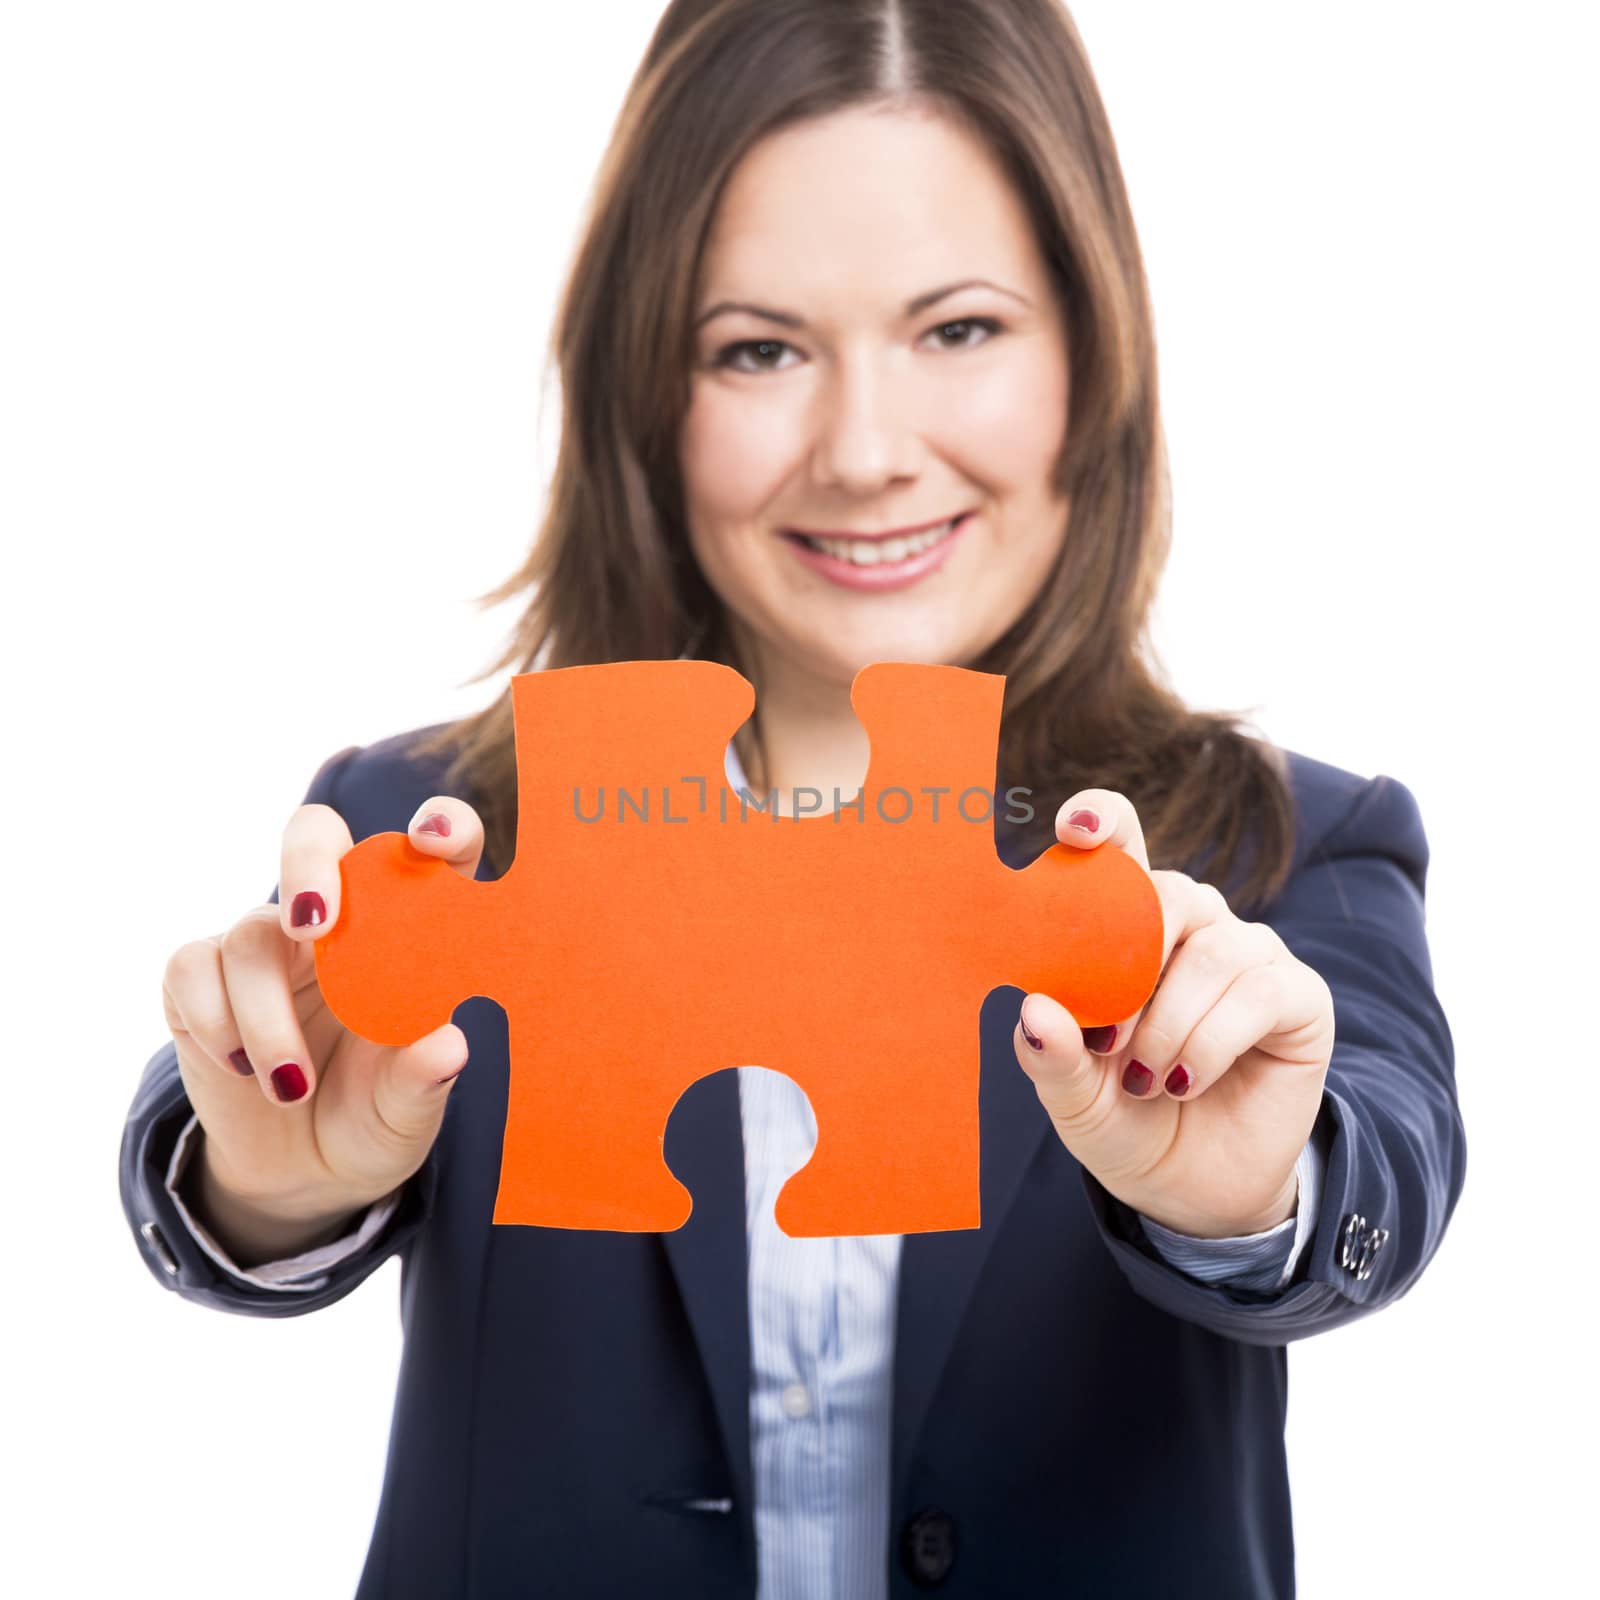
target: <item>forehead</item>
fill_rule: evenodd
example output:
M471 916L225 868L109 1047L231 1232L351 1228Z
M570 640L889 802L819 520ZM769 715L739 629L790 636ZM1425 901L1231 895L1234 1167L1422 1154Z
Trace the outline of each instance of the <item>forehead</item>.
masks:
M1037 287L1044 269L1025 207L989 148L958 122L933 113L856 109L790 126L758 142L735 167L720 199L704 258L702 277L708 297L789 288L794 295L869 292L900 302L937 281L982 276Z

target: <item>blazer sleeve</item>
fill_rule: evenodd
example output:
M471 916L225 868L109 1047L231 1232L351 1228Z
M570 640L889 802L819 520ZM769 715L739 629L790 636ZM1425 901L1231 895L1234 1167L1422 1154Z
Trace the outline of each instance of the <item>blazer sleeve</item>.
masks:
M1273 927L1293 954L1321 975L1333 995L1336 1037L1315 1127L1328 1157L1311 1241L1286 1285L1267 1292L1197 1282L1160 1258L1133 1213L1085 1170L1083 1176L1094 1223L1134 1291L1164 1310L1246 1344L1284 1344L1352 1321L1398 1299L1415 1283L1441 1242L1465 1181L1466 1141L1456 1093L1453 1038L1435 992L1425 933L1424 896L1429 850L1417 802L1403 783L1381 774L1360 788L1345 816L1320 839L1260 919Z
M123 1211L145 1261L156 1281L179 1296L223 1311L262 1316L300 1316L345 1297L394 1253L405 1251L432 1211L437 1187L438 1145L402 1189L392 1215L365 1250L330 1266L318 1285L291 1293L247 1281L227 1271L204 1250L184 1222L166 1180L178 1139L194 1114L179 1071L175 1044L169 1038L148 1061L125 1123L120 1149L119 1182ZM329 758L313 777L303 803L323 803L338 809L338 781L348 762L363 747L353 746ZM276 884L268 899L278 901Z

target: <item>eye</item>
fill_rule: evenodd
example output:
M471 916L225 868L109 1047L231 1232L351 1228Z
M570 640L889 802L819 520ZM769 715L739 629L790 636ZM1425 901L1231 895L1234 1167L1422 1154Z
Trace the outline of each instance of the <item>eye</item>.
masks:
M713 359L714 368L727 368L748 373L781 370L766 359L774 353L794 349L785 342L773 339L737 341L724 346ZM975 329L983 330L984 337L977 340L964 336L944 345L946 349L974 348L1002 330L998 319L986 317L971 317L941 323L930 331L943 336L959 329L964 335ZM754 365L745 364L739 359L749 351L755 361Z
M996 319L985 317L972 317L947 322L939 325L931 331L943 335L952 330L968 330L979 327L984 330L985 338L977 341L963 338L958 340L953 344L947 344L946 348L969 348L986 341L1000 330L1000 324Z
M738 341L723 347L714 358L713 365L718 368L727 367L746 372L777 370L761 362L754 367L736 364L736 357L747 351L767 353L792 348L783 341L764 339Z

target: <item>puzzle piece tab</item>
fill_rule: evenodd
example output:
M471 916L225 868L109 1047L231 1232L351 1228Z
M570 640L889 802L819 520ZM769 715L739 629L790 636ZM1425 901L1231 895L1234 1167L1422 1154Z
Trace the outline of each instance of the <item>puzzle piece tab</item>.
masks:
M319 984L336 1017L374 1043L405 1045L443 1024L462 1000L486 995L507 1012L511 1081L494 1223L624 1231L673 1231L689 1218L692 1198L662 1157L666 1124L676 1101L695 1080L724 1067L757 1064L790 1075L808 1094L819 1126L815 1152L779 1194L775 1220L790 1237L918 1232L979 1227L979 1008L1003 983L1051 994L1085 1027L1122 1021L1147 1001L1160 975L1164 927L1152 878L1117 847L1081 851L1057 844L1021 872L998 859L991 818L1004 677L945 666L876 662L857 673L850 698L872 746L862 803L799 818L756 812L724 779L725 746L755 705L751 683L720 663L682 660L585 666L515 675L512 685L519 810L515 862L499 881L473 882L392 832L366 838L343 857L339 921L314 946Z

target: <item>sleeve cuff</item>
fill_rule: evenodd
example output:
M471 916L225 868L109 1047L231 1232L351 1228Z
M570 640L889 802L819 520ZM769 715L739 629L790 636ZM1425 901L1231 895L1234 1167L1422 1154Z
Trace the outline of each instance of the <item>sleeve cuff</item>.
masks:
M1314 1232L1327 1160L1323 1134L1314 1128L1296 1164L1298 1191L1296 1214L1266 1232L1220 1239L1200 1238L1171 1230L1136 1212L1145 1235L1167 1263L1198 1282L1264 1291L1278 1290L1288 1284Z
M177 1189L194 1151L199 1122L192 1112L177 1140L167 1170L164 1187L185 1226L201 1250L223 1271L234 1279L260 1288L294 1293L315 1291L328 1285L332 1269L357 1253L374 1239L399 1206L401 1188L371 1205L354 1232L293 1257L245 1268L239 1267L187 1206Z

